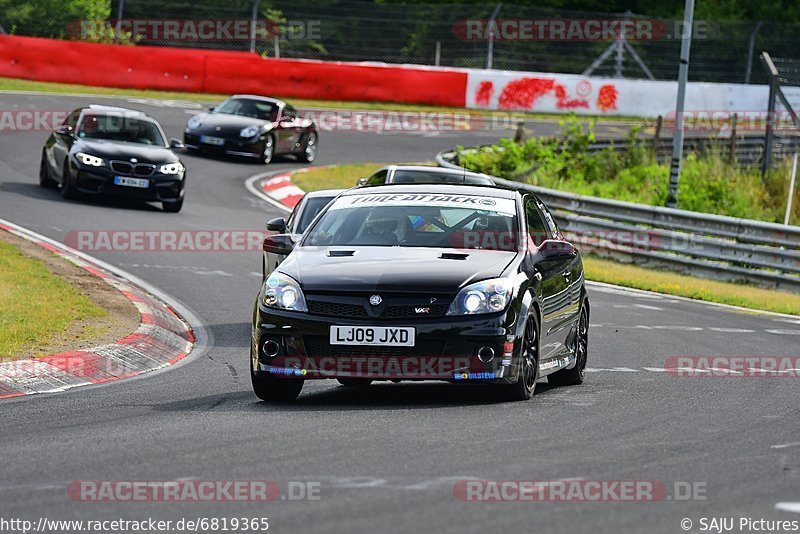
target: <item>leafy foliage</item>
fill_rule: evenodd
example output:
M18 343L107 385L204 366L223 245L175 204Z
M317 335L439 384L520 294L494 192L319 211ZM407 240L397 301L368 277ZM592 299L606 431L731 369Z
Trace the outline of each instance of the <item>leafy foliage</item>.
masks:
M639 127L632 129L621 151L605 150L595 154L587 153L587 146L595 140L592 123L586 127L574 118L565 121L563 137L534 137L520 144L504 138L498 145L486 147L475 152L461 150L458 161L469 169L513 180L520 180L539 186L593 196L654 205L665 205L668 191L669 166L655 161L648 141L639 135ZM703 155L689 152L683 164L678 204L681 209L782 223L787 197L790 162L773 168L763 180L758 169L744 169L726 160L721 150L713 149ZM794 203L792 221L800 224L800 199Z

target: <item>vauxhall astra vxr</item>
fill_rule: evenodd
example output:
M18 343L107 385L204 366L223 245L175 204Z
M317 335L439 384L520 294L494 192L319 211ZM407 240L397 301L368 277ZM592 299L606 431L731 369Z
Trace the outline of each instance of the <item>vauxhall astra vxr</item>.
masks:
M317 217L298 243L282 234L269 236L263 243L266 251L290 255L265 279L255 305L251 344L251 378L256 395L265 400L292 400L298 396L305 380L333 378L348 386L364 386L375 380L441 380L465 383L493 383L504 398L529 400L540 377L546 376L552 385L580 384L584 381L588 340L589 308L581 259L576 249L564 239L549 212L534 194L485 186L416 184L354 188L340 195Z

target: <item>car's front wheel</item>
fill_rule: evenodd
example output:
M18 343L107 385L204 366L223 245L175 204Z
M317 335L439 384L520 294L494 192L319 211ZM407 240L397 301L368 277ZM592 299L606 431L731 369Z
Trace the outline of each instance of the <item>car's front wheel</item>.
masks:
M307 135L305 141L303 145L303 152L299 155L299 159L304 162L308 163L312 163L317 157L318 147L317 143L318 139L316 132L312 132Z
M46 153L43 149L42 154L39 176L39 182L41 187L49 188L53 188L57 185L55 181L51 178L50 167L47 158Z
M61 190L61 194L63 198L68 199L75 199L77 196L77 189L73 182L70 169L69 162L65 162L62 177Z
M510 400L527 400L531 398L534 392L539 375L539 328L538 323L535 317L530 317L527 321L520 348L518 378L516 383L504 386L506 397Z
M182 198L176 202L162 202L162 206L164 211L170 213L176 213L181 211L183 204L183 198Z
M548 376L548 383L555 386L579 385L583 383L585 379L588 348L588 337L589 315L587 307L584 305L581 309L580 319L578 323L576 339L574 352L576 357L576 363L572 369L563 369Z
M273 135L267 135L267 136L264 142L261 159L262 163L267 164L271 162L274 156L275 148L275 140Z
M348 387L365 387L371 385L372 380L367 378L340 378L336 380L343 386Z
M257 397L265 401L291 401L296 399L299 395L305 382L301 379L275 377L269 374L256 374L252 368L251 362L251 380L253 389Z

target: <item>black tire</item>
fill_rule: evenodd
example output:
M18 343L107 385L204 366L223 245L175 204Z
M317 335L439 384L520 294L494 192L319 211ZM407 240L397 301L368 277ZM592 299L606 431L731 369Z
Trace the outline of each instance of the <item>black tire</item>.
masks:
M519 376L516 383L504 386L504 395L507 400L521 401L528 400L533 396L539 376L539 343L540 335L538 323L535 317L531 316L527 321L522 341L522 346L520 351Z
M373 379L363 378L338 378L337 381L343 386L352 388L363 387L367 387L372 383Z
M548 383L554 386L560 386L579 385L583 383L585 379L588 348L588 325L589 317L587 308L584 305L581 310L576 339L576 344L575 351L577 360L575 366L571 369L563 369L548 376Z
M266 137L262 151L261 159L262 163L267 164L271 162L274 157L275 153L275 140L274 136L270 134Z
M182 198L176 202L162 202L162 206L164 211L170 213L177 213L181 211L183 205L184 199Z
M39 183L41 187L48 188L52 188L56 187L57 183L53 179L50 172L49 163L47 162L46 153L47 152L43 151L40 165L39 178Z
M316 159L318 150L318 137L316 132L310 132L306 137L303 146L303 151L298 156L299 160L306 163L312 163Z
M264 401L276 402L285 401L293 401L298 397L303 387L304 381L300 379L275 377L268 374L256 375L253 371L251 366L251 380L253 389L257 397Z
M76 187L73 183L70 168L68 160L64 165L61 187L61 194L63 198L68 199L76 199L78 195Z

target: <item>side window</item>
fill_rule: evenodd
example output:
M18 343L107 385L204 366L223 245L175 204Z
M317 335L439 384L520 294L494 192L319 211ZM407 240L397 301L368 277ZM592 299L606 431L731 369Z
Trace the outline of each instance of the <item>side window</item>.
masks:
M386 182L387 174L387 170L381 170L367 179L366 185L372 186L379 185L384 185Z
M293 232L293 228L297 214L298 208L303 202L298 203L292 211L286 222L287 232L291 233Z
M66 126L70 126L74 129L76 127L82 110L78 109L73 111L67 116L62 124Z
M564 239L552 215L548 209L541 203L537 202L538 206L543 214L544 215L544 219L549 229L552 236L556 239Z
M298 113L292 106L288 105L286 105L284 109L283 114L284 119L289 120L296 120L298 117Z
M540 246L543 241L551 237L550 231L543 219L537 204L533 199L528 199L525 204L525 208L527 224L527 230L529 238L537 247Z

